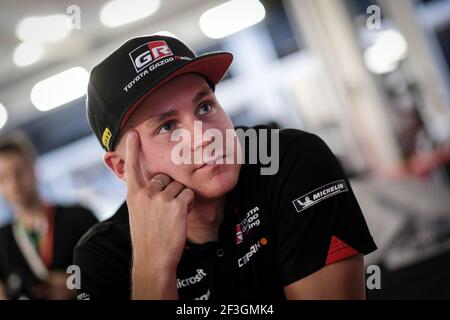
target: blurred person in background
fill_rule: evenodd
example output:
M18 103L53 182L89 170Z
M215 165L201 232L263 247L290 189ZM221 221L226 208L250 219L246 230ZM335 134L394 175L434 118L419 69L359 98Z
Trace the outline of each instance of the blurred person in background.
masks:
M78 206L66 207L49 203L39 198L38 185L34 167L35 153L33 146L22 133L0 140L0 193L10 206L13 213L13 222L0 228L0 299L54 299L58 300L74 298L74 291L68 289L66 282L68 277L66 271L68 266L72 264L73 248L81 236L93 225L98 222L94 215L88 210Z

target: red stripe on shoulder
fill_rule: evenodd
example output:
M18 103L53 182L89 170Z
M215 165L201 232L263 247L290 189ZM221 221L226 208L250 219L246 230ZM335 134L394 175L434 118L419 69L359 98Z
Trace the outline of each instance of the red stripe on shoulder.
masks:
M327 259L325 265L329 265L345 259L358 254L359 252L345 243L345 242L334 236L333 235L331 241L330 246L328 252Z

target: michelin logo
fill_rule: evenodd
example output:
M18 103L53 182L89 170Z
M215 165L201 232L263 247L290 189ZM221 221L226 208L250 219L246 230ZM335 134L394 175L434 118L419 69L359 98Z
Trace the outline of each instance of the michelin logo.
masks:
M293 204L297 212L299 213L323 200L340 193L348 191L348 189L345 180L341 180L335 181L314 190L292 201Z

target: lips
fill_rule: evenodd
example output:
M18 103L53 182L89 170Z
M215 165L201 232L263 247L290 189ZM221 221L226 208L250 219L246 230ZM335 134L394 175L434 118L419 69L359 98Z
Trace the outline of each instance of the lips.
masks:
M221 159L223 159L222 163L221 164L225 163L225 160L226 156L222 154L211 159L205 160L203 164L199 165L195 170L197 170L202 168L208 165L211 165L216 164L217 161Z

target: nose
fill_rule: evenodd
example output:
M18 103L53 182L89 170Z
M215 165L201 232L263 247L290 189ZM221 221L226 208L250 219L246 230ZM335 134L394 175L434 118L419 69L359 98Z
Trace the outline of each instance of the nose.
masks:
M214 142L216 138L214 135L209 134L205 134L205 132L210 128L202 122L200 121L193 121L189 129L191 134L191 150L193 153L201 151L205 148L210 144Z

